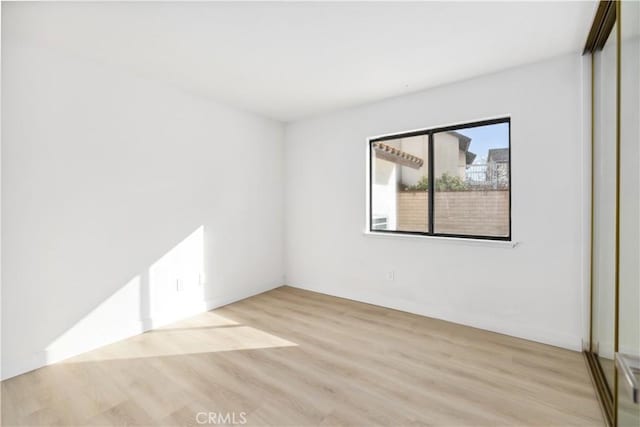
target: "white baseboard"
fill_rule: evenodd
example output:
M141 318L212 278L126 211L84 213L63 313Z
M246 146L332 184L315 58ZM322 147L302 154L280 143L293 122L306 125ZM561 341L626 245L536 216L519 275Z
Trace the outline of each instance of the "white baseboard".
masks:
M81 354L122 340L179 320L226 305L236 302L281 286L278 284L233 294L219 296L202 302L202 304L187 311L172 313L167 316L157 316L127 323L111 325L108 332L93 336L93 340L76 341L72 346L67 346L62 349L46 349L32 353L10 358L3 356L3 366L1 379L4 380L45 366L50 365Z
M397 299L393 300L386 296L373 295L368 293L351 290L338 289L329 289L323 286L292 284L286 284L289 286L365 303L447 321L454 323L472 327L550 345L580 352L582 351L581 344L582 337L559 333L555 331L541 331L533 328L509 325L505 325L495 319L471 317L463 313L453 313L449 311L433 309L412 301Z

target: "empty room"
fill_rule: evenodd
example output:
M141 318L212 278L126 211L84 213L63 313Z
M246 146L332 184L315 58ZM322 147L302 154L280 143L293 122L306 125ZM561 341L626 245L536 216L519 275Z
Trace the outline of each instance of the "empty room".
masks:
M603 1L354 1L224 1L1 1L1 273L0 424L7 426L473 426L640 427L640 0Z

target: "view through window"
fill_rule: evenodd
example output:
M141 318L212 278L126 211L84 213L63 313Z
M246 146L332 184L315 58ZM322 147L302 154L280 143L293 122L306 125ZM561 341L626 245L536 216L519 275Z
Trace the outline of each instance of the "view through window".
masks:
M376 231L503 240L511 240L510 204L510 118L503 118L383 137L370 140L370 231Z

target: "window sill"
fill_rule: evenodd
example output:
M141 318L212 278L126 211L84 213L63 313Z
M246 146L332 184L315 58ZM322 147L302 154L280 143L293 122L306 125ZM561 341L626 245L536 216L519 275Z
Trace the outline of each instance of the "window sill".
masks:
M420 240L439 242L443 242L451 244L460 244L474 246L506 248L514 248L519 245L520 242L514 241L490 240L486 239L479 239L452 237L432 236L413 234L405 234L389 232L384 232L378 231L374 232L370 231L363 231L363 234L368 237L387 239L397 239Z

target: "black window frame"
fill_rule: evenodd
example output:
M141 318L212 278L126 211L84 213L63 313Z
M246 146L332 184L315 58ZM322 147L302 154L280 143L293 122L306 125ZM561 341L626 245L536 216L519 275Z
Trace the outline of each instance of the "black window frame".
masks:
M512 169L511 154L511 116L465 123L440 127L394 134L371 138L368 140L369 158L369 210L368 227L370 233L383 234L395 234L414 235L434 237L457 238L483 240L512 241L512 188L511 173ZM436 233L434 229L435 225L435 193L434 188L435 184L434 173L434 134L451 131L497 124L508 123L508 179L509 183L508 190L509 212L508 236L494 236L461 234L441 233ZM424 135L428 135L428 171L429 177L428 181L429 189L428 207L429 217L427 232L416 231L386 230L373 229L373 176L374 154L372 143Z

